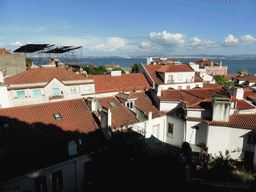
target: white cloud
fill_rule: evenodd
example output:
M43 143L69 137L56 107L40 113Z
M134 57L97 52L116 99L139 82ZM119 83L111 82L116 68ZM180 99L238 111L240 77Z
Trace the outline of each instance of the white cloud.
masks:
M23 44L23 43L16 41L18 42L10 43L11 46L22 46Z
M148 42L144 42L144 41L140 43L139 46L139 47L143 49L147 49L151 48L151 44Z
M223 46L229 47L244 46L249 44L253 44L251 43L256 42L256 39L250 35L241 36L240 38L235 38L233 35L229 34L227 38L226 36L224 42Z
M149 40L157 45L159 45L163 47L167 47L178 46L183 45L185 42L186 35L182 34L175 34L167 33L165 30L161 33L159 33L153 32L149 34Z
M127 42L125 39L118 37L110 37L105 40L103 39L101 40L106 42L99 44L91 46L89 46L89 50L91 51L108 52L115 52L123 51L127 49L128 49Z
M201 49L208 48L214 48L219 47L219 44L216 42L208 40L202 39L204 40L202 40L197 37L193 37L195 38L190 38L190 40L188 42L188 47L193 48L197 48Z

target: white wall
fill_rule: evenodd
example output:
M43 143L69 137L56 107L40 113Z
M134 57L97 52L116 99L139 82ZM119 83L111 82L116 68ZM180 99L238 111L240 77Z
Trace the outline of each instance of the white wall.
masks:
M160 103L159 110L162 111L170 111L176 107L177 107L180 102L168 101L160 101Z
M251 131L252 130L246 129L235 128L227 127L215 126L209 125L208 130L208 137L207 142L208 152L213 155L215 154L218 155L220 150L224 156L227 149L230 152L235 150L240 149L240 152L236 151L237 152L230 153L231 157L235 159L238 158L243 157L242 148L243 150L244 144L244 135L245 135Z
M194 82L195 71L191 71L193 72L167 72L166 71L164 80L165 84L167 84L169 79L169 76L172 75L173 79L175 82L176 83L186 83L188 79L190 83L191 82Z
M162 90L166 90L170 88L177 89L179 89L179 86L181 86L181 89L187 89L187 86L190 86L190 89L192 89L198 86L198 87L202 88L203 86L203 82L197 82L195 83L182 83L166 84L162 84L158 86L157 92L157 96L161 96L161 92Z
M45 87L41 88L26 89L10 90L8 91L8 95L11 102L10 105L15 106L31 105L32 104L46 103L50 101L53 102L61 100L65 100L81 98L83 97L83 94L95 93L95 89L94 84L90 84L74 85L67 86L62 83L58 79L54 78ZM49 96L53 96L53 89L55 88L59 88L60 92L60 96L61 95L61 91L63 92L63 96L65 96L61 99L55 99L49 100ZM17 91L25 91L25 98L17 98ZM42 95L38 97L34 97L33 92L33 90L40 90ZM71 87L73 90L75 87L76 91L77 92L73 93L71 91ZM42 84L35 84L35 87L40 85ZM25 83L23 86L27 86Z
M11 107L8 95L7 86L3 86L5 85L1 86L0 84L0 108L6 108Z
M165 136L165 142L173 145L180 146L181 146L184 140L184 131L185 121L183 119L176 117L170 116L166 116L167 118L167 128ZM173 125L173 133L172 137L170 136L172 135L168 134L168 123L172 123Z

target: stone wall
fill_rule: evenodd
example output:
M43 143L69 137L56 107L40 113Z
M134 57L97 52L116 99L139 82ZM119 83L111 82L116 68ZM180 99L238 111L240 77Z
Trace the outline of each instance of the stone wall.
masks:
M14 75L22 72L26 70L25 54L0 54L0 70L2 70L3 74L4 77Z

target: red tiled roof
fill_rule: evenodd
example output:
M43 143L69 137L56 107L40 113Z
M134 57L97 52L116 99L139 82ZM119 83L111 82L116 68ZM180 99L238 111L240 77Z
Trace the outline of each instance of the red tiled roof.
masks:
M227 75L223 75L223 77L227 80L231 81L233 77L234 78L235 78L239 76L241 74L231 74Z
M166 64L168 65L164 65L160 67L157 71L158 72L186 72L195 71L189 66L191 65L185 64Z
M250 97L256 97L256 92L252 91L254 90L244 89L244 94L243 98L247 100L249 96Z
M238 110L244 110L251 109L255 109L255 107L244 100L239 100L232 96L231 95L230 100L231 102L235 102L233 101L237 102L236 107Z
M177 101L181 101L185 104L187 108L203 108L202 103L207 103L212 102L214 96L224 96L222 92L222 89L212 89L198 88L194 88L196 89L192 89L180 90L170 89L162 91L162 95L158 97L161 100Z
M234 114L230 116L229 121L230 122L223 122L209 121L205 121L210 125L221 126L236 127L241 128L256 129L256 114Z
M147 71L148 73L156 84L162 84L164 83L161 78L160 78L156 72L158 69L162 67L162 65L143 65Z
M77 144L78 156L88 153L101 145L104 140L104 137L99 129L99 128L90 111L81 98L73 100L26 106L0 109L0 126L1 130L0 139L1 174L5 174L3 178L7 179L11 177L22 175L65 161L71 158L68 154L68 142L74 140ZM61 120L55 120L54 114L59 113L62 118ZM5 123L9 123L9 129L6 130L2 127ZM82 145L79 144L79 139L81 139Z
M146 113L144 114L148 116L149 111L150 112L152 112L152 117L154 118L159 117L165 115L157 109L152 103L151 99L144 93L146 92L133 92L129 94L129 97L134 98L138 98L135 101L135 105L140 109ZM118 98L118 95L117 96Z
M217 88L223 88L223 86L216 83L203 83L203 88L207 88L211 89L215 88L219 89Z
M161 59L160 59L155 59L154 62L158 62L161 63L165 61Z
M5 83L8 84L24 84L31 83L48 82L52 80L54 78L56 78L61 81L83 80L89 79L88 78L82 75L77 74L64 68L33 68L16 75L11 76L4 79Z
M12 54L4 49L0 49L0 54Z
M252 75L251 75L247 74L249 75L239 76L234 79L238 79L240 81L244 81L255 82L256 78L256 76Z
M121 127L137 123L140 121L136 118L136 115L126 107L114 96L110 97L99 98L97 99L100 105L105 108L108 109L110 109L112 116L112 124L111 128L113 129L117 128L121 128ZM109 103L109 102L113 102L117 105L114 107L112 107Z
M202 66L211 66L211 61L209 60L200 60L193 62L197 64L198 64ZM213 66L219 66L219 64L218 64L214 62L213 61Z
M95 92L98 93L112 92L119 91L126 91L137 90L148 89L150 88L150 84L142 73L134 73L130 74L122 74L121 76L101 75L90 75L89 77L93 78L95 82Z

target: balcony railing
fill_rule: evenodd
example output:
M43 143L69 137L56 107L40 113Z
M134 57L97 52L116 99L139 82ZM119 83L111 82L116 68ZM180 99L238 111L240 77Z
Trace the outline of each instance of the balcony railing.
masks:
M55 96L51 96L50 95L49 100L56 99L63 99L64 97L64 95L53 95Z

